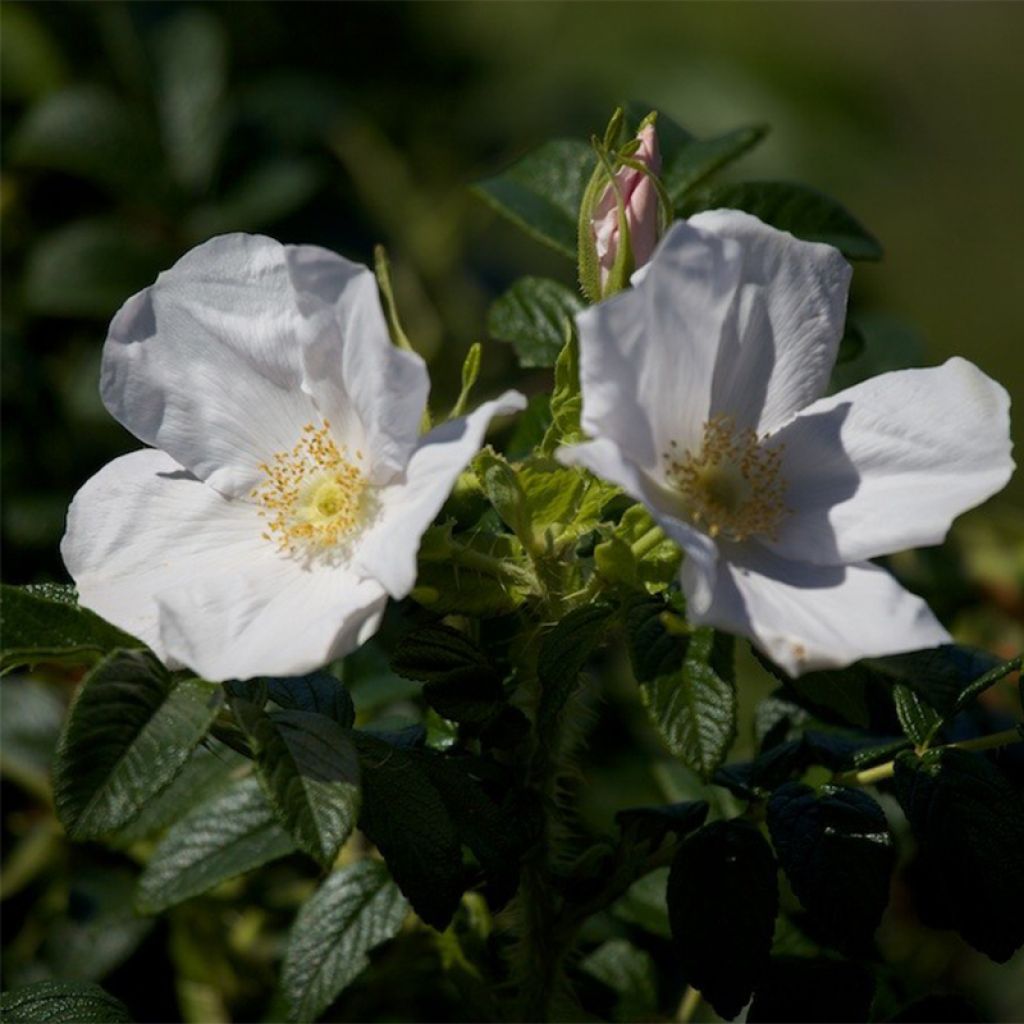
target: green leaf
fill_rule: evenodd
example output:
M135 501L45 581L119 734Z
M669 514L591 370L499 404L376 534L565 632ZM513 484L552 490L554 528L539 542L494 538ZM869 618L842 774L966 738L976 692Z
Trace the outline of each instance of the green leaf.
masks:
M539 728L545 733L551 729L572 693L578 685L580 673L589 657L606 636L608 622L614 611L612 606L601 604L592 604L579 607L564 617L543 639L538 656L537 671L541 692L538 714Z
M855 953L867 951L888 901L891 875L895 860L895 850L884 812L874 800L864 791L828 785L817 792L802 783L790 782L777 789L768 803L767 820L775 851L796 895L816 927L832 944Z
M706 627L693 630L681 667L641 685L643 701L653 722L671 751L706 780L724 759L736 735L737 704L732 665L732 638Z
M479 647L463 633L442 625L431 625L406 634L399 642L392 656L392 669L401 676L426 682L424 697L438 713L452 721L482 724L494 718L504 704L502 678Z
M364 860L331 873L316 892L301 908L289 935L282 968L281 985L289 1010L289 1019L295 1021L315 1021L337 997L369 964L368 952L397 935L408 912L408 905L383 865L372 860Z
M303 676L284 678L272 678L264 680L269 698L284 709L314 713L330 718L345 728L352 727L355 717L355 711L351 697L341 681L327 671L318 671Z
M951 716L965 710L983 692L1013 672L1020 672L1024 663L1024 655L1019 655L1014 658L995 666L975 679L961 690L951 710Z
M860 964L830 959L813 959L806 957L773 957L764 981L758 986L746 1018L748 1024L770 1024L781 1021L802 1021L859 1022L869 1020L875 985L871 972ZM954 1017L934 1018L923 1016L914 1020L959 1019Z
M464 614L483 618L506 614L521 606L529 592L528 571L521 542L510 534L476 530L452 537L451 525L428 528L420 545L417 584L412 597L437 615Z
M441 795L423 770L418 751L399 748L368 734L356 732L354 736L362 768L364 796L359 826L381 852L395 881L423 921L440 931L446 928L459 902L464 887L460 837Z
M3 584L0 588L0 670L5 671L21 666L31 666L44 662L58 662L72 664L91 664L114 649L142 645L93 613L78 606L72 588L38 590L31 587L20 587Z
M0 1019L11 1024L69 1024L130 1024L133 1018L123 1003L111 996L98 985L86 982L43 981L0 994Z
M237 719L254 750L258 772L271 803L298 846L325 866L331 864L355 825L361 802L359 762L348 731L335 721L319 714L295 710L265 711L256 704L232 694L231 703Z
M27 678L13 677L4 680L0 686L0 774L14 780L38 797L48 801L50 793L50 768L65 715L65 707L52 688L41 682Z
M1006 962L1024 942L1024 857L1024 804L1015 788L984 755L947 747L929 751L920 758L908 752L897 758L895 768L896 793L917 840L924 869L924 897L942 908L945 916L969 944L999 963Z
M72 705L58 748L54 768L54 799L58 816L72 840L99 839L129 822L175 778L206 733L218 710L220 688L195 678L176 682L150 653L131 651L115 651L98 664L84 681Z
M593 170L595 159L592 149L586 142L574 139L561 139L545 143L500 174L480 182L474 186L475 193L497 211L535 238L575 262L577 255L577 218L584 189Z
M523 277L491 305L487 320L488 333L494 338L512 344L517 353L520 365L524 367L548 367L554 365L564 343L567 323L585 306L577 294L557 281L538 277Z
M472 465L488 499L501 519L528 550L533 546L534 540L529 506L514 468L505 458L489 448L484 448L478 453Z
M669 919L683 974L721 1016L731 1020L747 1002L767 968L778 904L776 865L769 846L755 826L743 820L716 821L687 838L676 854L670 870L667 895Z
M207 891L224 881L293 852L296 848L290 836L281 826L256 777L249 776L231 782L211 799L204 801L177 822L155 849L140 879L136 904L143 913L156 913Z
M666 537L643 506L638 504L627 509L614 529L605 540L595 546L594 553L595 565L602 576L611 581L629 586L643 585L652 591L662 590L677 577L682 554L677 545Z
M883 252L881 245L838 201L806 185L776 181L758 181L720 185L693 195L682 204L679 212L686 217L702 210L726 208L743 210L756 216L766 223L808 241L823 242L834 246L850 259L877 260L882 258Z
M8 101L37 99L59 88L68 77L68 70L56 41L43 18L29 8L11 6L4 11L4 30L0 37L0 71L2 75L2 91Z
M692 138L667 153L663 152L663 169L661 177L675 208L682 208L689 193L702 184L711 176L746 153L761 141L767 133L766 126L750 126L737 129L724 134L704 139ZM663 127L663 118L660 114L657 125L660 140Z
M43 237L34 247L29 256L25 280L25 299L32 311L49 316L82 317L105 319L112 315L127 298L152 282L160 271L170 261L168 252L160 242L134 231L130 231L118 220L81 220L62 227Z
M581 424L582 400L579 371L579 348L578 339L574 329L570 329L567 333L564 345L555 363L554 382L550 404L552 422L541 443L541 454L552 455L560 445L575 443L583 439Z
M525 495L535 543L542 546L544 551L556 553L597 526L606 505L619 491L617 487L574 467L563 467L552 458L541 456L534 456L516 466L517 478Z
M683 662L688 644L688 636L666 629L665 618L674 612L663 596L635 597L627 603L625 614L627 643L634 676L638 683L644 684L677 670Z
M128 193L139 195L159 193L163 183L159 150L144 124L138 122L125 102L99 85L75 85L47 96L32 107L10 141L11 158L16 164L63 172L87 179L117 194Z
M155 68L158 86L158 102L163 140L170 164L178 181L192 191L202 193L207 189L219 158L225 127L224 101L227 75L227 41L219 20L209 12L198 8L187 8L160 26L157 37Z
M942 717L909 687L903 684L896 684L893 688L893 695L898 718L905 734L916 746L922 746L928 743L942 724Z

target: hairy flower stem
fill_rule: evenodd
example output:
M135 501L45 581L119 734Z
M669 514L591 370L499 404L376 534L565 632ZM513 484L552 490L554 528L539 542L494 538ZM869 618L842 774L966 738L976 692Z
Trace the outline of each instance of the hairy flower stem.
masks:
M1018 727L990 735L951 743L935 749L954 748L971 751L977 751L1002 747L1018 742L1024 742L1024 735ZM863 770L843 773L835 777L837 783L847 785L870 785L892 777L895 772L895 760Z

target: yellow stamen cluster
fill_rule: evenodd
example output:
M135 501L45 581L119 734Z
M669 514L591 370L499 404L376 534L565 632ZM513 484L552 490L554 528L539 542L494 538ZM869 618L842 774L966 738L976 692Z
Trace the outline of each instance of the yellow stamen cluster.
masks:
M720 536L740 542L753 535L763 535L775 540L779 525L790 510L782 503L786 486L779 474L783 445L767 447L752 429L737 430L734 420L727 416L715 416L705 423L700 451L678 454L676 441L670 444L673 451L662 454L669 480L683 498L686 513L692 522L714 538Z
M325 420L319 429L312 422L305 425L299 440L290 451L276 453L271 462L259 465L268 480L251 494L262 507L259 514L267 520L267 531L262 534L265 539L276 542L280 551L291 554L314 555L337 550L366 519L370 509L371 495L365 475L357 464L364 458L361 452L355 451L355 462L350 460L347 446L338 446L331 435L329 421Z

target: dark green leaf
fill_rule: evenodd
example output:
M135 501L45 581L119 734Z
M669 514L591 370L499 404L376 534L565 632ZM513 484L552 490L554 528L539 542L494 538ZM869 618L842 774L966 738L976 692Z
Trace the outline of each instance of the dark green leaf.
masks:
M43 683L32 679L12 677L0 682L0 770L5 777L11 778L38 796L48 800L50 789L50 767L65 715L66 708L54 691Z
M258 770L271 803L299 847L324 865L330 865L355 825L361 800L359 763L348 731L335 721L315 713L292 710L266 712L255 703L232 696L232 708L254 751Z
M501 676L480 649L466 634L442 625L432 625L416 630L402 638L392 655L392 667L400 676L425 681L424 698L439 714L452 721L481 725L493 720L505 704Z
M616 813L616 820L624 835L628 833L637 841L649 843L652 848L659 846L670 833L678 838L684 837L703 825L710 807L706 801L700 800L665 805L625 809Z
M512 344L517 353L520 365L524 367L548 367L553 366L564 344L567 324L583 307L583 302L576 293L558 282L547 278L525 277L518 281L493 303L488 314L487 327L491 337Z
M257 777L250 776L231 782L211 799L204 801L177 822L155 849L140 879L136 904L143 913L155 913L209 890L222 882L294 851L296 847L288 833L280 826Z
M971 945L999 963L1007 961L1024 941L1024 856L1024 805L1018 792L984 755L947 747L929 751L919 759L909 752L897 758L895 778L897 796L920 846L919 855L925 863L926 896L943 906L951 923Z
M979 676L971 683L962 689L953 706L950 714L956 714L965 709L983 692L1013 672L1020 672L1024 661L1024 655L1019 655L1014 658L995 666L988 671Z
M670 871L667 899L670 923L684 976L724 1018L732 1019L747 1002L767 968L778 901L776 867L769 844L752 824L739 820L713 822L686 839L676 854Z
M892 839L883 810L865 791L827 785L817 792L805 785L791 781L775 791L768 804L767 820L778 860L812 923L832 945L860 952L868 948L888 901L890 877L896 857Z
M737 129L724 134L704 139L691 138L681 145L663 152L663 164L662 179L675 207L681 208L690 192L702 184L711 176L746 153L761 141L768 132L765 126L751 126ZM660 115L657 125L660 139L663 132L663 119Z
M74 701L60 741L54 767L54 797L58 816L71 838L80 840L99 838L128 823L175 778L206 733L218 709L220 688L195 678L176 683L154 657L144 652L115 651L97 665L84 681Z
M381 852L395 881L422 920L439 930L446 928L459 902L463 889L463 872L459 834L440 793L424 772L417 751L398 748L380 739L358 732L354 734L362 768L364 796L359 826Z
M859 964L834 960L787 957L772 958L765 980L757 988L747 1018L748 1024L772 1024L783 1021L793 1024L856 1024L868 1020L875 984L871 973Z
M77 664L91 664L113 649L142 645L93 613L78 606L72 590L39 590L0 584L0 670L50 661Z
M628 647L634 676L639 683L647 683L678 669L684 659L688 642L688 637L666 629L662 616L673 611L662 596L652 596L631 601L626 609L625 621Z
M354 724L355 711L351 697L342 682L327 671L319 671L302 676L286 678L271 678L265 680L268 698L281 707L287 709L319 714L332 719L342 726L348 728Z
M579 209L585 187L592 173L595 161L593 150L586 142L574 139L562 139L545 143L500 174L475 184L474 191L498 212L537 239L575 262L577 253L577 236Z
M737 706L732 664L732 639L706 626L692 631L681 667L648 683L641 684L642 697L652 720L671 751L707 780L725 757L735 738Z
M84 982L43 981L0 994L0 1019L11 1024L92 1024L130 1024L133 1018L123 1004L95 984Z
M743 210L756 216L766 223L808 241L823 242L834 246L850 259L879 260L883 255L881 245L838 201L806 185L776 181L762 181L720 185L689 197L682 205L680 212L685 217L702 210L727 208Z
M578 684L579 675L589 657L606 635L608 622L614 609L604 603L583 606L569 613L543 639L538 657L537 670L541 693L538 715L540 728L546 731L552 726Z
M397 935L408 912L408 905L382 864L368 859L333 872L301 909L290 932L282 969L281 986L289 1007L289 1019L295 1021L315 1021L337 997L369 964L368 952Z
M893 696L898 717L905 734L917 747L928 743L942 723L941 716L909 687L903 684L896 684L893 688Z

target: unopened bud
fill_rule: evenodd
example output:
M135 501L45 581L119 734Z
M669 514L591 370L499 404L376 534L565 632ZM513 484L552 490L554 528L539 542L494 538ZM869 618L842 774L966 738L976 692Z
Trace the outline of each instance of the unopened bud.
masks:
M600 271L602 292L615 265L621 242L618 201L621 196L633 259L633 270L649 262L657 243L659 231L659 199L656 187L651 175L658 175L661 169L661 159L654 123L649 121L640 131L637 137L640 145L630 159L643 165L649 173L624 164L615 174L615 185L609 182L593 210L592 229Z

